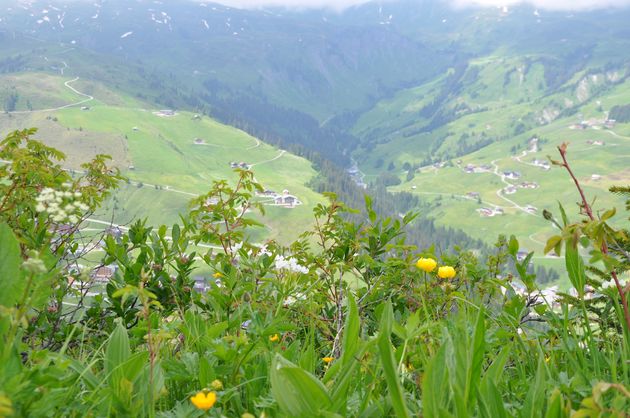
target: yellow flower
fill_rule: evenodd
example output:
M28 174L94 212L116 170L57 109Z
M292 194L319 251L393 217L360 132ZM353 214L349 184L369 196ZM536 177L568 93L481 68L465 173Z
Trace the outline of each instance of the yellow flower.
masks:
M416 267L428 273L428 272L432 272L436 267L437 263L434 259L430 258L420 258L416 263Z
M213 277L218 279L224 277L224 275L220 272L215 272L213 275Z
M323 357L323 359L322 359L325 363L329 364L330 363L334 360L334 357Z
M216 401L217 397L215 392L210 392L206 393L202 392L198 392L195 396L191 397L190 399L194 406L202 410L208 410L213 407Z
M223 389L223 384L220 380L216 379L215 380L211 382L210 387L211 385L212 389L219 391Z
M455 277L456 273L455 269L453 267L449 266L443 266L438 268L438 276L443 279L450 279L454 277Z
M269 337L270 342L278 342L279 340L280 339L278 334L275 334Z

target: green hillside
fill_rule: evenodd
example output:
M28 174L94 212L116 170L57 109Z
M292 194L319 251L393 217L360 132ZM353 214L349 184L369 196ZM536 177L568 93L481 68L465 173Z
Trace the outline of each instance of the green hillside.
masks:
M272 198L265 198L267 214L264 219L267 229L254 238L276 238L285 241L295 237L295 233L310 222L312 206L322 198L304 185L316 174L308 161L280 149L268 145L237 129L219 123L207 117L189 112L175 112L173 116L161 116L159 110L112 91L97 83L37 73L1 76L2 85L19 93L18 110L0 115L0 136L10 131L33 126L40 129L37 138L66 152L68 156L67 168L77 169L81 163L98 153L108 153L130 182L120 190L99 217L106 221L113 217L115 223L126 224L135 218L147 216L152 224L174 222L192 197L206 192L214 180L235 178L230 162L246 163L254 172L258 181L266 188L281 194L286 189L303 203L293 208L274 206ZM25 110L27 101L35 111ZM62 108L71 103L81 103L75 106Z
M390 189L419 194L433 204L428 214L440 224L459 228L491 244L500 233L515 233L527 250L536 251L539 265L557 267L561 261L542 255L545 240L554 232L550 224L542 218L543 208L556 212L560 201L573 215L577 213L575 191L566 173L556 167L548 170L540 166L549 156L556 157L556 146L567 141L574 168L590 197L596 199L596 208L622 207L623 202L607 191L612 184L626 184L630 179L630 124L607 122L609 111L614 107L630 103L630 83L625 68L590 69L577 72L563 85L549 94L545 79L545 65L534 57L509 58L495 55L471 61L465 70L455 70L427 84L400 92L390 99L381 102L359 118L352 131L363 141L354 154L367 181L374 181L385 170L399 177L403 183ZM499 216L481 216L482 208L501 208L505 213ZM518 171L521 178L509 179L501 176L505 171ZM516 189L501 191L512 184ZM531 138L538 138L535 147Z

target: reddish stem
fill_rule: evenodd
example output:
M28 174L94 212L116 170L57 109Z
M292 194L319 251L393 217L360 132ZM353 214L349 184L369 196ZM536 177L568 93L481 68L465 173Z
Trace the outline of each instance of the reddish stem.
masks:
M566 157L566 144L562 144L558 149L563 161L562 165L568 172L575 184L581 197L584 210L589 218L593 221L595 220L592 210L586 198L583 190L578 180L571 169ZM612 269L611 274L615 283L616 287L621 298L621 302L624 314L627 330L630 331L630 312L628 306L628 302L623 288L618 278L616 271ZM602 253L608 255L609 253L606 241L604 239L601 249Z

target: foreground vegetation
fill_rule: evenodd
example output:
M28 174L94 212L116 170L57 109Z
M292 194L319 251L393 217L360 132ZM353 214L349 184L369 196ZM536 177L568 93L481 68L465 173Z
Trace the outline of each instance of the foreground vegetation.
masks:
M101 292L89 289L94 280L77 269L85 254L79 229L122 179L102 155L84 166L81 177L73 177L58 164L64 155L30 138L34 131L13 132L0 145L0 339L0 416L242 416L334 417L341 416L624 417L630 408L630 334L624 278L630 268L628 232L609 225L614 209L597 216L583 197L584 220L572 224L561 207L558 220L548 211L544 217L556 225L560 234L549 239L547 251L563 252L575 294L552 299L539 289L529 267L531 255L520 261L518 240L499 237L495 252L482 259L463 248L451 255L406 245L404 229L416 220L413 214L399 219L380 219L367 196L363 222L349 222L347 215L353 211L330 194L328 203L315 206L313 227L287 248L272 241L257 245L246 240L246 229L258 226L250 215L260 208L253 196L260 188L250 171L237 171L237 182L216 181L207 195L196 198L178 224L152 228L140 219L121 235L104 235L102 265L117 265L118 271ZM572 176L565 147L560 147L562 167ZM201 267L214 271L200 283L196 276ZM519 276L510 275L508 265L514 265ZM581 257L590 252L588 264Z

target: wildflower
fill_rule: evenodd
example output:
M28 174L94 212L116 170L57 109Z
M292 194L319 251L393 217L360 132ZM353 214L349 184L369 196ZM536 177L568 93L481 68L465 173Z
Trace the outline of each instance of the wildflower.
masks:
M280 338L278 334L275 334L269 337L270 342L278 342Z
M202 392L198 392L196 395L190 398L191 401L196 408L203 410L208 410L213 407L216 401L216 392L210 392L206 393Z
M323 357L323 359L322 359L325 363L330 364L334 359L334 357Z
M286 258L281 255L277 255L275 262L275 267L278 271L284 269L293 272L305 274L309 272L308 268L303 266L299 265L296 259L292 257Z
M443 266L438 268L438 276L443 279L450 279L454 277L455 277L456 273L455 269L453 267L449 266Z
M219 391L223 389L223 384L220 380L216 379L213 381L212 381L210 385L214 390Z
M225 276L220 272L215 272L213 275L214 278L219 279Z
M432 272L437 267L437 263L434 259L430 258L420 258L416 263L416 267L428 273L428 272Z

